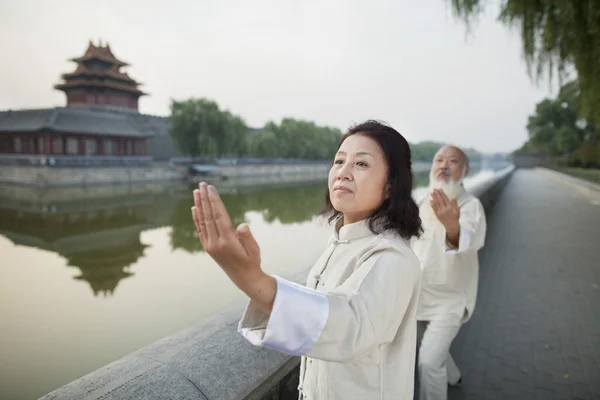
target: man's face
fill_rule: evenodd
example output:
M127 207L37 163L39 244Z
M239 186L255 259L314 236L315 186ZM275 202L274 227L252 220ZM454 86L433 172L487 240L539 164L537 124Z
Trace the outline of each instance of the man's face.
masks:
M433 162L431 174L431 179L436 181L445 183L458 182L463 178L463 169L466 176L468 169L464 170L465 162L463 153L455 147L451 146L445 146L436 153Z

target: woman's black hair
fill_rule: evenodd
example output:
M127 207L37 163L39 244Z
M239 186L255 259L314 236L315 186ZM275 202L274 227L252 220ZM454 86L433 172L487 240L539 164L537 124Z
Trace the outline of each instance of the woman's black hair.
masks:
M401 134L390 126L374 120L369 120L351 127L341 138L338 147L350 136L358 134L372 139L379 145L384 154L388 167L387 187L389 191L387 197L369 218L369 229L376 234L389 230L393 231L406 239L420 236L423 230L418 207L412 196L413 182L411 151L409 144ZM324 209L320 214L328 217L330 223L343 214L333 207L328 190L327 189Z

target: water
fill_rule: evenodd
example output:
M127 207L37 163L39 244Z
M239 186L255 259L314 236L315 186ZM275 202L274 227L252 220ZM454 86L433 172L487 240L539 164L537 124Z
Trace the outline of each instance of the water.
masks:
M0 187L0 316L0 399L34 399L131 352L192 324L233 302L245 297L203 251L196 237L190 211L192 186L180 183L163 183L146 185L90 188L38 189L11 187ZM329 227L313 214L323 206L324 182L279 185L237 185L225 182L218 188L235 224L247 221L262 249L263 268L268 272L289 276L310 266L322 251L331 232ZM474 175L471 181L493 176L493 170L485 168ZM427 173L416 174L417 186L427 185ZM415 198L423 193L423 189L416 189Z

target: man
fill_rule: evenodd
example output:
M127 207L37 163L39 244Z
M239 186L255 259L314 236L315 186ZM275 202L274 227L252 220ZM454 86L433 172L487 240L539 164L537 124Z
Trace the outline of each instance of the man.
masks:
M455 146L445 146L436 153L430 173L430 184L428 194L420 203L419 208L424 230L423 236L410 244L420 261L423 272L421 289L417 315L420 341L418 361L419 400L447 400L447 387L460 384L462 375L448 351L462 324L469 320L474 310L478 281L478 250L483 247L486 233L486 221L483 206L477 198L465 191L462 180L469 174L469 161L464 152Z

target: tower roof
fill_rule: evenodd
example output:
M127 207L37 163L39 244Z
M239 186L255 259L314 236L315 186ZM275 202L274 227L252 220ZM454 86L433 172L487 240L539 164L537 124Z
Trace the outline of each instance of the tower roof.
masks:
M81 63L74 72L62 74L61 77L66 80L74 78L85 77L97 77L95 78L108 77L113 78L120 81L133 84L137 86L139 83L133 79L125 72L120 72L118 66L114 65L106 70L92 70L87 67Z
M127 73L120 70L120 68L129 65L115 57L108 43L104 45L100 42L96 45L90 41L88 47L83 56L70 59L78 64L75 71L61 75L63 82L56 84L54 88L64 92L67 97L67 105L98 104L116 105L136 109L140 97L148 94L139 89L140 83L130 77Z
M79 63L90 60L94 60L94 59L103 61L119 66L126 66L131 65L116 58L112 52L108 43L104 46L99 42L98 46L94 45L90 39L88 47L86 51L83 56L75 58L69 60Z

